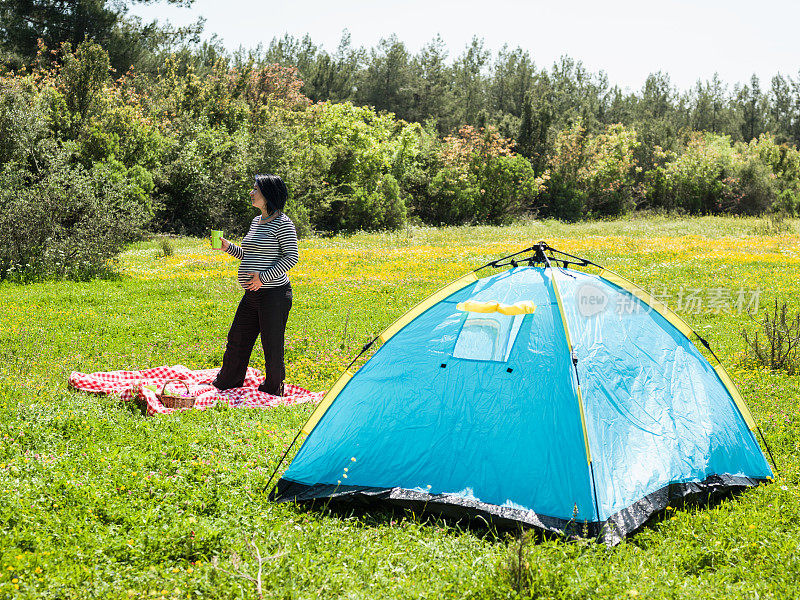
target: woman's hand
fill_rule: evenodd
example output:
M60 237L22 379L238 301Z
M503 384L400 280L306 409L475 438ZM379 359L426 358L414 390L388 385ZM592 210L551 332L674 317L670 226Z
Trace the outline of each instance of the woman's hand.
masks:
M246 284L245 289L251 291L255 291L261 288L263 284L261 281L258 273L248 273L252 276L249 282Z
M230 243L227 239L223 238L220 238L221 244L221 250L226 251L227 251L228 247L229 247Z

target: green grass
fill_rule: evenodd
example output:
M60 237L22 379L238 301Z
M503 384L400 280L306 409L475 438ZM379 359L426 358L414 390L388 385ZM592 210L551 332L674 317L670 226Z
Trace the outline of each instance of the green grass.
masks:
M225 335L239 297L231 269L203 240L176 239L173 256L165 256L157 241L135 244L122 258L122 276L112 280L0 286L0 598L254 598L256 585L235 572L255 577L257 568L250 541L268 558L263 565L263 591L266 598L379 597L728 598L785 598L794 596L800 580L800 410L800 378L744 366L740 329L754 326L744 314L682 313L710 341L742 391L775 452L781 471L775 482L708 509L684 508L669 513L613 550L592 543L522 542L508 534L410 514L352 514L267 502L263 490L272 467L313 407L254 410L220 408L147 418L109 398L68 391L65 381L72 370L89 372L175 364L204 369L220 365ZM300 265L292 275L295 297L287 335L287 379L315 391L327 388L363 344L406 309L449 280L504 253L543 238L584 255L674 299L682 289L761 289L761 306L777 298L800 310L800 240L797 220L781 231L758 219L681 219L654 218L570 225L532 222L504 228L411 229L395 233L302 240ZM250 364L264 368L258 348Z

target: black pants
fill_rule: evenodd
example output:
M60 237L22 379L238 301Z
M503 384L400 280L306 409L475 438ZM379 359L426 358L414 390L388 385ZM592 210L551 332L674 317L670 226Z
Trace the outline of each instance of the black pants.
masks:
M222 367L213 383L220 390L241 387L244 381L249 361L256 339L260 333L266 364L266 379L257 389L270 394L281 395L283 381L285 377L284 354L285 329L292 303L292 291L290 283L280 287L262 288L256 291L246 291L237 308L228 336Z

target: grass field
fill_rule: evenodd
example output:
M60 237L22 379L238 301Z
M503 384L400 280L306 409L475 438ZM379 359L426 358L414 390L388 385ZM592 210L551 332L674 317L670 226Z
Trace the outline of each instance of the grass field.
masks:
M601 263L664 297L673 308L691 292L705 303L678 311L714 348L740 388L773 449L780 471L774 482L712 507L673 510L613 550L593 543L552 541L533 543L506 533L407 514L344 514L268 502L262 490L276 460L313 408L309 405L263 411L222 408L147 418L112 399L68 391L66 381L71 370L90 372L174 364L206 369L220 364L227 330L240 295L234 280L236 262L197 239L175 239L173 256L160 256L157 241L135 244L121 257L119 278L83 283L0 284L0 598L255 598L256 584L236 573L255 577L258 570L251 540L263 555L262 594L269 598L516 598L796 598L800 576L800 378L753 367L743 356L742 327L756 327L747 315L712 302L723 288L765 307L777 298L800 311L800 223L787 222L783 231L762 220L709 218L687 220L655 218L570 225L534 222L503 228L410 229L395 233L301 240L301 262L291 273L295 299L287 333L287 380L313 390L325 390L364 344L409 307L460 274L544 238L553 246ZM264 368L259 348L250 364Z

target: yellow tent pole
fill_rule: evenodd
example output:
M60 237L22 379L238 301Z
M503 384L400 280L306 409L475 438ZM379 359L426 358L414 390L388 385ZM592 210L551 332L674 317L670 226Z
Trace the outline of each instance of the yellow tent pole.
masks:
M324 396L322 400L305 423L298 432L276 466L264 490L268 489L277 472L291 449L301 434L305 434L307 438L354 375L348 370L372 344L379 339L385 343L387 341L418 316L442 300L478 280L476 271L471 271L438 290L410 309L375 338L363 347L361 352L354 359Z
M550 277L552 284L564 330L570 360L574 369L576 385L576 398L578 403L587 461L589 468L597 518L597 522L600 522L599 504L591 454L580 382L577 371L577 358L574 353L568 324L560 292L557 284L554 270L550 264L549 260L545 255L545 260L550 273Z
M574 367L576 362L573 352L573 347L565 313L559 289L555 279L555 276L551 268L551 280L556 298L559 311L562 322L569 355ZM591 464L592 462L587 430L581 390L579 381L576 372L577 395L583 433L587 463Z

